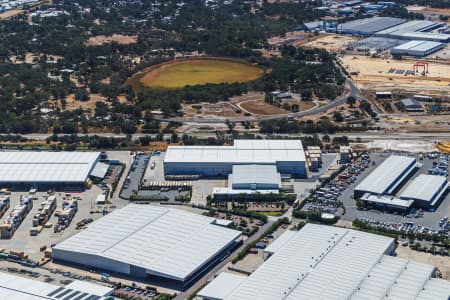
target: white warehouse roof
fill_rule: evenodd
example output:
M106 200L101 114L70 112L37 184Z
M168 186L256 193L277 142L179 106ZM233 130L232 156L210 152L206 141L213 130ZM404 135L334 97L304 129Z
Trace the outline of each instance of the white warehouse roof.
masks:
M234 274L225 272L221 272L216 278L197 293L197 297L198 296L205 298L209 300L218 300L223 299L226 297L246 279L247 277L243 275Z
M233 165L232 172L233 172L231 177L232 181L232 185L239 184L276 184L281 187L281 178L280 173L278 173L275 165L255 165Z
M164 163L172 163L176 162L187 163L194 163L199 162L206 163L210 162L215 163L252 163L256 164L261 163L268 163L273 164L280 161L305 161L305 156L302 144L300 140L235 140L233 146L169 146L164 159Z
M150 205L130 204L123 208L116 210L93 223L85 230L56 245L53 249L54 258L64 260L76 260L76 253L91 255L103 260L108 260L110 265L123 264L144 268L148 274L160 274L178 280L183 280L196 271L233 241L240 237L241 232L219 226L214 224L215 219L177 209L166 208ZM75 255L67 259L64 253L72 253ZM84 263L81 261L73 261L77 263Z
M404 51L408 50L413 51L419 51L426 52L431 50L437 47L439 47L443 45L442 43L431 41L413 40L400 45L393 48L393 50L400 50Z
M360 183L355 187L355 191L360 191L369 192L375 194L379 194L390 193L395 187L395 183L404 176L408 175L408 171L411 170L413 165L415 165L416 159L412 157L392 155L384 161L370 174Z
M422 174L417 177L410 183L407 186L400 195L401 198L406 199L412 199L417 200L430 201L434 199L436 195L443 192L447 189L448 183L447 178L443 176Z
M22 151L18 152L0 152L0 182L28 182L32 183L39 182L81 182L85 181L95 164L99 156L99 152L35 152Z
M62 287L51 284L0 272L0 299L15 300L42 300L65 299L72 300L76 299L81 300L100 300L113 294L114 289L94 284L79 281L75 281L66 287Z
M284 299L289 300L328 299L378 300L387 299L422 299L447 300L450 293L450 282L437 279L430 279L434 270L432 266L385 255L394 250L394 239L386 237L348 229L322 225L308 224L295 234L288 233L288 237L280 248L255 271L234 289L221 299L226 300L275 300Z

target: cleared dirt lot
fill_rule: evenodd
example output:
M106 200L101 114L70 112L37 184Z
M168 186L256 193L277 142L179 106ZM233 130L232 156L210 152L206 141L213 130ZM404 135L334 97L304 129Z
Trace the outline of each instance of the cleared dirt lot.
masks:
M244 110L254 114L263 115L274 115L287 113L286 111L278 107L269 104L263 101L259 100L251 100L240 103L239 106Z
M126 45L124 44L132 44L137 42L137 35L128 35L114 34L110 36L101 35L95 36L90 37L86 42L87 47L88 46L99 46L108 43L116 42L115 43Z
M450 277L450 261L448 257L437 255L433 255L429 253L419 252L412 250L408 247L404 247L399 245L396 250L398 257L407 259L423 263L432 265L438 268L442 272L443 278L448 280Z
M387 60L378 58L374 58L362 56L344 55L340 60L348 72L359 72L359 75L352 75L352 78L360 88L378 91L387 91L410 92L437 95L448 95L450 88L450 65L442 63L429 62L429 73L425 76L419 75L410 75L406 76L403 74L389 73L389 69L404 70L413 70L414 60Z
M75 94L71 94L66 97L66 110L72 111L81 107L83 109L88 109L92 111L93 113L95 110L95 103L98 102L102 102L109 103L106 101L106 97L104 97L99 94L90 94L90 99L87 101L79 101L75 99Z
M21 14L25 12L24 10L20 9L13 9L8 11L7 11L0 14L0 20L4 20L9 19L13 17Z
M340 51L344 51L349 44L358 40L358 38L350 36L340 35L324 35L310 42L302 44L303 47L318 48L325 49L328 51L334 51L338 52Z

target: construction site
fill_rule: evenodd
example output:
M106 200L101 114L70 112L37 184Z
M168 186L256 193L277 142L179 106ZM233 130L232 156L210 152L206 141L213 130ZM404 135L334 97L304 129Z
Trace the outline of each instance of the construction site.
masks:
M367 57L369 56L343 55L339 60L349 73L356 84L363 90L376 91L386 91L409 92L419 93L429 95L448 95L450 88L450 63L408 59L399 60Z

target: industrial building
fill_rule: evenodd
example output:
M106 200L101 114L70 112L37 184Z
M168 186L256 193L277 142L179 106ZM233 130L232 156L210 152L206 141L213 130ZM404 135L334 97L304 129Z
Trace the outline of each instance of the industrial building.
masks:
M450 35L448 34L435 33L430 31L441 27L441 24L435 22L424 20L415 20L413 21L404 22L398 25L386 28L375 33L375 36L407 40L419 40L440 42L445 43L450 41Z
M0 186L11 186L15 188L24 188L28 189L31 187L41 188L70 189L77 190L85 188L90 174L94 168L99 158L100 153L94 152L37 152L22 151L18 152L0 152Z
M112 297L114 290L113 288L76 280L64 287L30 279L12 275L0 272L0 299L11 300L55 300L59 299L70 300L106 300L115 299Z
M52 256L55 261L78 265L83 265L88 267L126 275L130 277L146 279L151 283L166 286L176 289L184 289L194 282L198 277L241 243L241 232L217 225L215 219L181 210L149 205L130 204L123 208L116 210L93 223L86 229L58 244L52 248Z
M369 18L359 19L340 24L338 25L337 30L338 33L347 34L368 36L372 35L377 32L406 22L406 20L402 19L387 17L375 17Z
M289 174L299 177L306 177L306 159L301 140L235 140L233 146L169 146L164 158L164 171L165 175L184 175L182 174L218 177L224 177L229 175L232 171L234 165L246 165L250 164L261 165L275 165L278 173Z
M378 195L391 195L400 185L403 182L415 171L417 162L416 158L404 156L392 155L384 161L370 174L360 183L354 188L354 197L357 199L367 193Z
M431 175L421 174L409 183L404 190L400 193L399 198L407 200L413 200L415 206L426 209L436 207L440 200L447 190L449 186L447 179L443 176L435 175Z
M232 198L237 195L246 194L262 193L263 194L272 193L277 194L281 188L281 175L278 173L275 165L233 165L232 172L228 177L228 187L223 188L219 187L213 189L213 197L216 199L227 199Z
M444 43L435 42L433 41L428 41L414 40L397 46L391 49L391 54L404 55L420 57L424 57L442 49L446 46Z
M433 278L436 267L392 256L395 248L394 239L387 237L349 229L321 225L307 224L300 231L294 232L288 231L278 238L283 240L272 251L268 259L249 276L232 274L220 275L196 294L208 300L275 300L284 299L288 300L311 299L351 299L355 300L370 299L378 300L389 299L447 300L450 293L450 282L441 279Z
M400 101L400 104L402 108L408 112L424 112L424 108L420 102L414 99L407 98Z

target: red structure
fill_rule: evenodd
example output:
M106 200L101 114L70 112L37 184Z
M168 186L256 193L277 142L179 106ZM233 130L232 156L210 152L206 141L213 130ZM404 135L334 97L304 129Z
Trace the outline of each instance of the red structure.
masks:
M417 61L413 66L413 70L414 72L418 72L419 71L419 67L423 67L423 71L424 73L428 73L428 69L429 65L427 62L423 62Z

